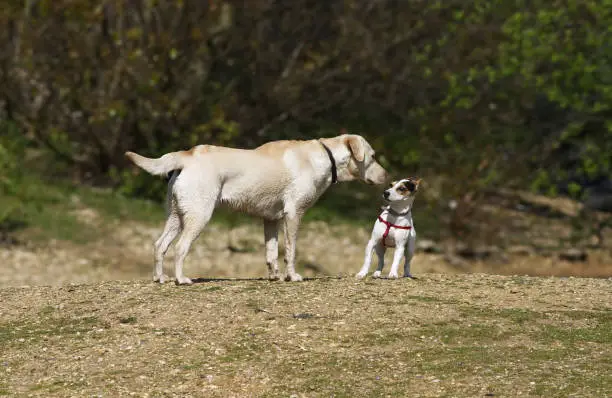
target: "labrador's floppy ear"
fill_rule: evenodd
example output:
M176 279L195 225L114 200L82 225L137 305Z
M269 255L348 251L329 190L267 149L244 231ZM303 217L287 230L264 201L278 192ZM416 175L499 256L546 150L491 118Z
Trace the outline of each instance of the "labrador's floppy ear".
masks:
M363 140L360 136L354 135L348 135L345 142L353 156L358 162L363 162L365 159L365 149L364 145Z

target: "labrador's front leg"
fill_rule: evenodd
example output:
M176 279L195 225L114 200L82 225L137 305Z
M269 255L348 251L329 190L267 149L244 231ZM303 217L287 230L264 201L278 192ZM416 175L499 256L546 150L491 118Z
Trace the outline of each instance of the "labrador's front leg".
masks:
M285 249L285 253L286 273L285 280L290 281L301 281L304 279L295 270L295 260L297 236L300 220L300 215L291 215L287 214L284 219Z
M264 220L264 229L266 252L266 262L268 269L268 278L271 280L280 280L280 275L278 261L278 236L279 220Z

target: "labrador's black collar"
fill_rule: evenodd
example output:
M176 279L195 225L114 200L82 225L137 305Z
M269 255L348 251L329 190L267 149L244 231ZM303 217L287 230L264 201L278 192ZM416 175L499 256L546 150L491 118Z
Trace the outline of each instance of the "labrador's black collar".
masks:
M326 152L330 160L331 164L331 166L332 184L336 184L338 182L337 175L337 169L335 160L331 151L323 142L319 141L319 142L322 146Z

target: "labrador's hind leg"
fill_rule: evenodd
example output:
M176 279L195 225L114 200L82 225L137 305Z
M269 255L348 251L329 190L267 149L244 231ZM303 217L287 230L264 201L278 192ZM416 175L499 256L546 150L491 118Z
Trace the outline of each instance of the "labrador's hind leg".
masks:
M177 178L180 173L173 172L168 183L168 191L166 199L167 217L163 232L154 244L154 261L153 280L156 282L163 283L168 280L167 276L163 274L163 265L164 259L169 247L181 231L182 227L173 193L174 185Z
M184 170L175 185L174 195L177 211L181 220L182 230L176 246L175 275L177 284L192 284L191 280L183 274L183 265L192 244L196 239L209 221L215 208L218 198L220 188L215 186L212 180L209 180L200 175L195 179Z
M181 222L178 214L174 206L170 211L163 231L161 235L154 244L154 254L155 260L153 281L163 283L167 280L167 276L163 274L163 261L169 247L181 231Z

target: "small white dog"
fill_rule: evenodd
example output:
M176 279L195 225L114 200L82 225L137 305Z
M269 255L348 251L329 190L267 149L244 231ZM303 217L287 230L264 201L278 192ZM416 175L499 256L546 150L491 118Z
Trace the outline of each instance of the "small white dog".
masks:
M410 270L410 263L415 250L416 236L411 212L413 204L421 179L412 177L392 182L389 188L383 192L383 197L388 203L383 209L374 226L371 237L366 247L364 263L356 277L360 279L365 277L369 270L372 258L372 253L375 248L378 259L378 267L372 276L376 278L380 277L384 266L384 257L387 247L395 247L394 257L388 278L398 278L398 268L403 256L405 257L404 270L404 277L412 277Z

